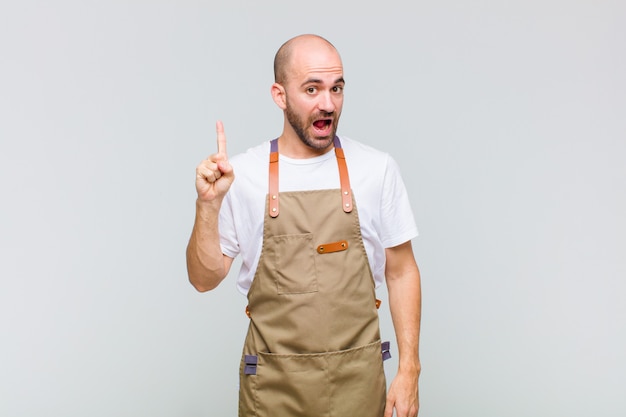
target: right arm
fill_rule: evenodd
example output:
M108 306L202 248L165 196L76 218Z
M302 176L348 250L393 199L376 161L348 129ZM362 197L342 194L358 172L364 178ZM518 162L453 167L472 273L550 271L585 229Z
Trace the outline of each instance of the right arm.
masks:
M226 149L226 140L222 123L217 121L217 130L218 152L200 163L196 169L196 188L198 196L196 202L196 217L186 252L187 268L190 282L200 292L208 291L215 288L226 276L234 260L221 252L218 226L219 220L219 213L223 199L234 180L233 167L229 164Z

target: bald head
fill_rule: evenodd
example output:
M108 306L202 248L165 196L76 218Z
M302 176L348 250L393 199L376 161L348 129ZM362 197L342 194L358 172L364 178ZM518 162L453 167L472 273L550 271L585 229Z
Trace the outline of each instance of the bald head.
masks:
M294 37L287 41L280 47L275 56L274 63L274 70L275 82L282 84L286 82L289 73L293 55L296 50L300 48L323 48L332 50L338 55L335 47L327 40L320 36L311 34L305 34Z

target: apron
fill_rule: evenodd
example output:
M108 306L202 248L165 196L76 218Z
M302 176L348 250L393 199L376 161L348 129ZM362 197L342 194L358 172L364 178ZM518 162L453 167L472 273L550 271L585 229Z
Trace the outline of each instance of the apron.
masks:
M271 141L269 190L264 223L262 251L254 278L248 293L248 305L246 309L250 322L244 346L240 369L239 417L383 417L386 397L386 384L382 361L389 356L389 342L381 343L377 308L380 303L375 297L375 287L361 234L357 210L354 204L345 160L338 137L334 141L342 189L278 193L278 140Z

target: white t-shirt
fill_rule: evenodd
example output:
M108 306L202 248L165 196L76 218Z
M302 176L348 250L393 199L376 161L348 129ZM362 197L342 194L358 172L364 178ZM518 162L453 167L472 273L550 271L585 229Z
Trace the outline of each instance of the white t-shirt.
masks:
M384 281L385 249L399 245L416 237L418 233L410 203L396 162L387 154L345 137L340 137L347 164L353 196L358 209L362 237L377 288ZM237 282L238 290L245 295L252 283L261 253L268 179L270 145L267 141L229 159L234 169L235 180L225 198L220 213L219 225L221 246L224 255L234 258L240 254L242 263ZM334 149L323 155L307 159L294 159L279 155L279 191L299 191L340 188L338 168Z

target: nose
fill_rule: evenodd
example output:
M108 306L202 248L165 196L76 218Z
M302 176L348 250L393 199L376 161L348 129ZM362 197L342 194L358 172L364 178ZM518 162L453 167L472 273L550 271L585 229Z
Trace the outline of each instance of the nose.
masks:
M334 112L336 109L336 105L332 96L330 92L327 91L322 94L320 94L319 98L318 107L321 112L330 113Z

